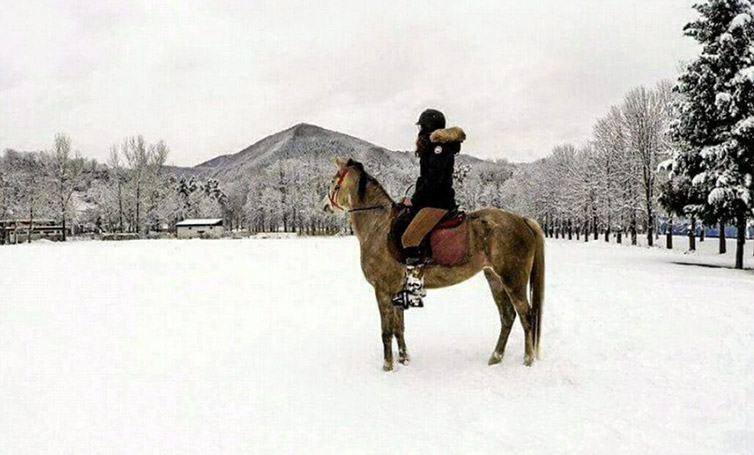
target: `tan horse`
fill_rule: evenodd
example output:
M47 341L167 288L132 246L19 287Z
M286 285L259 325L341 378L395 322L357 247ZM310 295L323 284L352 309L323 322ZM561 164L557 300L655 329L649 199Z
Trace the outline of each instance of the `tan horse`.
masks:
M535 356L539 358L539 344L544 294L544 235L537 222L499 209L488 208L468 213L469 254L466 261L456 266L427 265L424 276L426 288L438 288L450 286L466 280L483 270L500 313L501 329L497 343L488 363L492 365L501 361L509 334L517 312L525 334L525 347L524 364L530 366ZM380 311L384 354L383 370L393 370L392 337L396 337L399 350L399 362L405 365L409 360L404 335L404 310L392 307L391 297L403 287L404 266L392 257L387 239L396 211L394 202L380 184L365 172L362 165L355 161L336 158L338 169L324 202L326 211L339 209L350 213L350 221L360 243L362 271L368 282L374 287ZM527 284L531 295L531 307L528 302Z

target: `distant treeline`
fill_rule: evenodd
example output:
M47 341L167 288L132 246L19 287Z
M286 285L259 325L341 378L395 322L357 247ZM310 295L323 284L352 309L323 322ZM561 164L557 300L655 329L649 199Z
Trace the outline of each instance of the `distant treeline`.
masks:
M85 159L72 149L72 141L67 135L58 134L50 151L28 152L5 150L0 159L0 219L30 219L51 218L75 230L89 232L123 232L144 234L174 229L175 223L187 218L222 217L228 230L243 229L253 233L274 231L297 232L308 235L337 233L349 229L343 216L324 213L322 202L335 169L331 157L305 153L300 158L282 158L224 182L207 175L188 175L165 165L170 151L164 142L149 143L141 136L129 137L112 147L106 164ZM457 197L468 208L502 204L502 185L512 174L512 166L505 162L479 162L474 165L459 165L456 174ZM416 160L409 166L366 160L364 166L398 199L415 181L419 171Z

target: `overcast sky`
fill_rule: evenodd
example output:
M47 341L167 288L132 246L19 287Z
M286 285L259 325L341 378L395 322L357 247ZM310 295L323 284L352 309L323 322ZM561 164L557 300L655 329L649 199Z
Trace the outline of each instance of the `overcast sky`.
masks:
M110 146L128 135L143 134L149 141L166 140L171 150L170 162L190 166L220 154L233 153L263 137L302 121L341 131L393 149L412 149L416 130L413 123L426 106L444 110L450 124L462 126L469 136L463 151L480 157L527 161L546 155L554 145L567 141L579 143L588 138L594 121L633 87L675 77L680 61L690 59L697 50L691 39L682 36L682 25L694 16L689 0L512 0L432 2L424 1L340 1L336 2L239 0L113 1L60 1L8 0L0 10L0 149L36 150L50 147L55 132L67 132L84 155L104 160Z

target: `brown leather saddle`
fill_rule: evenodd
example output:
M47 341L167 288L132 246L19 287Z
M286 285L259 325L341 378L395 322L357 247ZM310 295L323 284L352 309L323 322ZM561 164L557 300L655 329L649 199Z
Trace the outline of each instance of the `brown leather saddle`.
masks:
M439 222L422 241L421 249L428 263L435 265L450 266L459 264L465 261L468 255L468 223L465 212L459 211L453 211ZM408 209L404 207L399 209L393 222L387 241L393 257L399 262L403 263L405 258L401 241L401 236L407 225L400 226L400 221L405 218L405 214Z

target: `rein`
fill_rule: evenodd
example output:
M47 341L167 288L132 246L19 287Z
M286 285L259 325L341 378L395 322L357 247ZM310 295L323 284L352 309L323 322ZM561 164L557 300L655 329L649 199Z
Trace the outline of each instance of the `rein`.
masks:
M384 204L382 205L370 206L354 208L345 211L348 213L358 212L365 211L379 209L385 209L389 207L391 207L395 204Z

